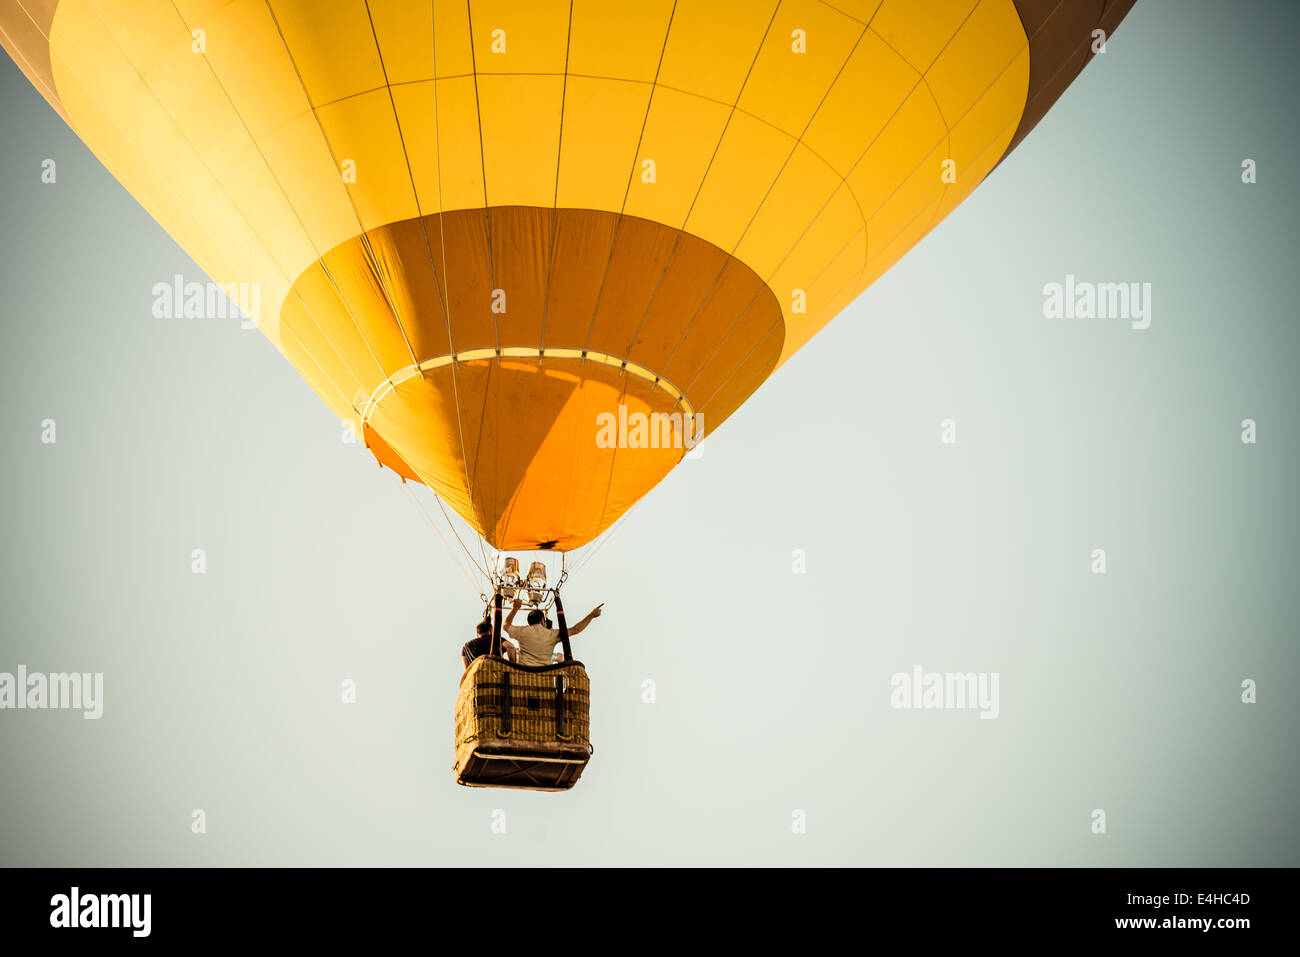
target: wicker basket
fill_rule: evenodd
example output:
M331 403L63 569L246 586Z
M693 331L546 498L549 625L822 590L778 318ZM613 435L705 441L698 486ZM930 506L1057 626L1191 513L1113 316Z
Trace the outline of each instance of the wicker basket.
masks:
M528 667L485 655L474 660L462 678L455 713L455 768L458 784L473 786L523 788L541 790L568 790L577 781L593 753L589 740L589 681L582 663L576 661L541 667Z

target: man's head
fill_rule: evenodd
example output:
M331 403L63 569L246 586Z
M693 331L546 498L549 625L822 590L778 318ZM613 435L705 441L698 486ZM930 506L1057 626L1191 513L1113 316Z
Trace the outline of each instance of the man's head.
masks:
M491 624L486 620L481 620L476 627L476 634L481 637L489 635L491 631Z
M541 610L535 609L530 611L527 617L527 621L529 625L545 624L545 615Z

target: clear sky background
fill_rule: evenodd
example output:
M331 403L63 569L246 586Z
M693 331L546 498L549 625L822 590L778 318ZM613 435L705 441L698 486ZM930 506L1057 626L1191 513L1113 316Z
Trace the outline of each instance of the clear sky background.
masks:
M594 760L576 789L562 795L458 788L450 770L459 652L481 610L478 595L409 502L264 337L231 321L154 319L152 285L204 276L74 136L6 58L0 58L0 403L0 518L0 670L104 672L104 713L0 711L0 863L37 865L582 864L1296 865L1300 711L1297 318L1297 4L1140 1L1108 45L1026 140L963 205L775 375L610 535L565 591L575 617L603 600L606 614L575 642L592 675ZM914 668L1000 674L1000 716L890 708L890 676ZM1152 325L1043 318L1042 287L1070 274L1082 280L1152 283ZM1258 162L1258 184L1241 184L1242 159ZM1258 422L1258 444L1241 443L1242 419ZM57 160L57 184L39 182L43 159ZM194 548L207 550L207 574L190 573ZM1245 678L1258 681L1258 704L1240 702ZM339 702L344 679L357 682L357 704ZM57 444L41 443L42 420L56 420ZM191 833L192 810L207 812L207 834ZM1107 551L1107 574L1091 573L1095 548ZM1107 834L1092 834L1093 809L1106 811ZM958 441L940 443L940 421L951 418ZM792 573L793 550L805 550L807 573Z

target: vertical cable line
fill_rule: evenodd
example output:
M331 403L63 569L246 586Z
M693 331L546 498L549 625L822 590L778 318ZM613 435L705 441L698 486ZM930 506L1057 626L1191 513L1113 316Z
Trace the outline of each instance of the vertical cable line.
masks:
M232 113L238 120L253 145L284 200L286 205L293 214L303 232L303 234L335 292L380 372L383 376L384 371L382 366L347 304L343 299L318 247L303 222L299 213L261 147L236 106L228 90L205 54L202 59L208 68L213 80L226 98ZM281 273L285 278L289 288L317 329L321 338L334 352L340 363L353 377L358 389L365 389L356 373L326 335L302 295L294 288L294 284L281 266ZM182 131L174 116L167 112L177 130L189 145L214 181L218 184L245 225L266 252L269 259L276 262L270 251L256 234L237 205L202 157ZM281 327L291 332L308 357L344 398L344 404L355 409L355 396L347 396L323 369L303 340L288 324L282 322ZM172 7L186 32L192 32L190 25L172 0ZM141 82L148 86L142 75ZM161 102L155 95L155 100L162 106Z
M811 126L867 32L865 25L862 31L837 71L781 165L731 249L728 257L714 278L663 364L663 368L667 369L717 287L747 234L793 158Z
M678 0L674 0L666 29L654 78L651 83L647 104L640 130L624 195L611 240L609 256L604 267L595 303L592 309L591 323L583 347L584 354L590 345L591 337L614 253L620 233L632 182L635 177L649 115L662 66ZM581 363L585 364L585 355L581 358Z
M351 190L341 183L357 223L361 245L367 256L368 264L378 280L382 291L407 348L413 364L418 364L395 304L382 271L379 267ZM312 114L335 169L339 169L338 158L330 142L303 78L272 8L269 0L265 0L267 9ZM335 286L336 291L343 302L342 294ZM351 316L351 311L344 300L345 307ZM388 377L381 364L381 371Z
M284 197L286 203L302 228L307 239L313 251L317 254L319 262L336 295L351 319L360 337L376 363L381 375L387 378L387 376L373 349L361 329L351 309L333 277L330 273L329 269L314 242L310 234L303 223L301 217L296 208L293 204L279 179L253 135L244 120L242 115L236 107L228 91L225 86L221 81L210 61L205 57L205 61L212 75L214 80L222 91L231 107L233 113L237 117L248 135L250 140L254 145L266 166L269 173ZM410 178L413 193L417 206L417 210L420 210L419 200L412 173L409 162L409 156L406 151L405 146L397 116L395 105L392 96L391 87L388 87L386 68L384 68L382 58L382 53L379 49L379 45L377 35L374 28L373 19L371 19L372 36L376 46L376 52L380 55L381 70L383 70L385 80L385 84L388 89L390 100L390 106L392 106L394 113L394 121L398 128L399 138L402 144L404 158L407 164L408 174ZM314 357L301 338L287 323L283 328L290 333L303 349L306 354L321 372L325 379L347 400L347 396L337 385ZM463 548L465 547L448 516L441 500L437 493L429 484L426 476L418 472L416 473L421 480L434 494L439 506L448 522L449 527ZM294 293L321 334L322 339L333 348L333 346L329 339L320 328L319 323L315 320L312 312L301 295L295 291ZM398 324L409 352L414 360L414 354L409 341L398 317L390 295L385 286L384 291L386 296L393 311L394 318L398 320ZM362 239L366 244L366 248L377 275L379 275L382 286L383 279L377 268L377 260L372 250L369 246L368 241L363 230ZM290 53L290 61L294 68L300 83L303 87L304 95L307 100L309 107L311 107L311 101L301 77L297 72L296 64L294 64ZM350 366L338 352L337 348L334 348L335 353L344 367L356 377ZM189 31L189 25L185 19L175 7L175 2L172 0L173 8L184 27ZM278 23L276 23L277 32L280 32L281 41L285 44L286 54L288 50L287 44L279 27ZM433 265L432 254L430 249L428 249L427 231L425 234L426 248L429 252L431 269ZM360 221L359 213L356 208L355 204L353 204L353 210L358 220L358 225L364 229ZM441 288L438 284L438 276L435 268L434 273L435 284L436 288ZM328 140L326 140L326 145L337 164L333 151L329 146ZM435 67L435 112L436 110L436 65ZM274 15L270 10L268 1L268 12L271 14L273 22L275 22ZM473 559L466 548L466 553L470 559L473 564ZM359 388L365 388L361 384L359 380L356 381ZM369 6L367 1L367 8L368 18L370 15ZM459 405L457 409L459 427ZM450 325L448 330L450 346ZM364 435L358 437L364 442ZM421 215L421 224L423 230L423 219ZM323 126L321 128L322 136L324 136ZM319 117L317 117L318 126L320 126ZM235 205L232 198L231 202L233 207ZM419 367L418 361L416 362L417 370ZM423 369L419 372L423 377ZM482 545L480 541L480 551L482 551ZM439 187L439 192L441 197L441 187ZM447 312L444 308L444 316ZM454 368L453 370L453 382L454 380ZM212 174L210 168L208 173ZM315 113L314 108L312 108L314 115ZM484 555L485 562L486 564L486 556ZM217 179L213 176L214 181ZM246 221L244 225L248 225ZM477 568L477 563L474 563ZM269 256L269 250L267 250Z
M610 458L610 464L599 518L597 522L597 529L604 524L605 515L608 507L608 496L612 486L614 469L616 464L619 450L617 442ZM629 377L622 375L623 387L619 401L621 406L626 400L628 386L631 381Z
M442 282L438 283L438 271L434 268L435 286L439 294L447 329L449 353L454 357L456 353L450 310L450 280L447 269L444 217L445 210L441 171L442 149L440 135L440 114L437 86L438 77L436 52L438 35L436 24L436 0L430 0L431 50L433 74L434 122L439 233L442 267ZM467 493L470 502L471 514L474 514L474 489L468 467L468 457L459 392L457 361L452 360L451 369L453 400L456 408L457 426ZM480 552L484 551L480 540Z
M745 88L763 48L772 25L780 8L780 0L778 0L757 46L753 57L720 134L695 194L684 218L682 228L678 230L673 247L665 261L663 269L650 298L651 303L660 287L682 237L685 224L691 214L702 190L703 184L713 163ZM622 208L615 232L615 239L611 246L610 256L607 263L596 305L593 310L592 321L587 338L588 346L594 328L600 300L617 240L618 228L621 224L630 190L636 171L636 159L629 177ZM599 522L603 523L608 506L608 497L618 456L619 449L616 447L610 458L609 478L605 488ZM629 344L624 357L627 358L630 354L649 308L649 302L639 325ZM642 138L648 120L648 116L653 99L653 86L642 127ZM660 66L666 49L668 38L666 34L664 47L661 51ZM626 397L627 384L625 380L620 402ZM640 156L641 138L638 142L637 156ZM657 86L659 69L657 67L655 82ZM671 17L669 28L671 31Z
M424 215L413 173L393 94L369 4L369 0L365 0L366 10L385 87L393 114L394 124L397 131L405 165L416 206L419 221L435 283L435 288L439 288L437 274L424 220ZM414 353L407 339L408 348L416 364L418 373L423 380L424 372L419 366L420 360L414 358ZM405 329L402 336L406 339Z
M705 169L701 175L699 184L695 193L678 229L668 256L665 259L664 266L647 302L641 318L635 331L628 344L625 356L629 358L643 327L648 314L674 260L677 251L685 234L685 229L701 194L705 183L732 121L738 108L739 101L742 97L745 89L764 47L772 25L780 8L780 0L778 0L778 4L774 9L771 17L757 48L753 59L747 71L726 119ZM721 276L726 271L727 261L724 261L722 268L709 288L687 327L687 330L713 290ZM666 369L676 350L676 345L661 367ZM733 257L735 249L739 244L739 239L732 251ZM685 337L686 331L684 329L681 339ZM763 205L760 199L759 208ZM770 185L767 193L771 191ZM754 215L757 216L757 208ZM753 216L749 222L753 222ZM743 231L740 238L743 239ZM779 180L779 171L777 176Z
M562 153L564 116L567 98L567 86L573 17L573 0L570 0L564 71L559 119L559 133L557 139L557 159L551 223L551 241L549 245L546 281L544 290L542 324L538 350L544 350L546 325L549 309L549 290L554 261L554 255L558 237L558 194ZM543 359L539 353L539 365Z
M424 214L410 161L409 153L405 144L405 140L385 64L381 46L378 38L368 0L366 0L366 9L380 66L393 115L394 123L397 130L412 192L416 204L418 217L431 271L439 297L439 304L448 328L448 342L450 351L454 354L454 346L451 341L451 334L450 323L446 305L443 301L442 284L439 279L424 218ZM457 401L456 408L458 432L461 436L462 452L462 459L464 455L463 432L459 402ZM433 47L434 67L434 74L433 78L436 90L436 43ZM417 359L417 372L422 380L426 377L424 371ZM486 565L486 554L482 552L482 546L480 541L480 551ZM453 367L453 388L455 388L455 371ZM468 471L467 474L467 492L472 493L468 486ZM435 113L437 108L436 91L435 93ZM431 44L433 35L432 31L433 25L431 21ZM439 192L441 201L441 187L439 180ZM435 125L438 119L435 116ZM408 340L408 350L410 345Z
M475 104L480 152L480 162L486 235L486 249L489 268L490 289L496 289L495 262L493 250L490 211L487 188L485 151L482 127L482 116L473 29L473 20L470 0L466 0L466 11L472 74L474 79ZM496 367L495 360L489 360L487 367L476 447L474 477L476 478L482 458L482 442L488 399L491 393L492 375ZM495 348L499 351L501 344L497 314L492 312ZM494 454L499 456L499 432Z
M470 0L466 0L467 27L469 32L469 46L471 58L471 67L474 80L475 103L480 153L480 164L483 194L483 203L486 231L486 247L488 259L490 285L492 289L496 289L495 266L492 242L490 211L487 189L485 153L482 129L482 115L479 91L479 76L477 70L474 45L472 11L470 7ZM500 349L501 343L496 313L493 312L494 337L496 348Z
M635 177L649 114L667 46L676 9L676 0L674 2L654 78L652 83L625 192L611 242L609 255L603 271L601 281L584 345L581 362L585 364L586 352L589 347L604 290L623 221L632 183ZM619 451L616 443L610 458L600 515L597 522L597 528L602 524L608 504L608 498ZM623 375L623 386L619 401L621 406L625 401L629 381Z
M539 369L544 360L545 332L549 306L549 291L554 262L554 255L558 237L558 194L563 137L563 126L567 89L568 70L571 45L573 14L573 0L570 0L569 7L568 25L566 35L566 48L559 119L559 132L557 138L557 155L555 181L546 277L543 298L543 309L537 361ZM518 498L517 495L507 511L499 537L504 540L508 537L508 532ZM568 512L562 511L562 515Z

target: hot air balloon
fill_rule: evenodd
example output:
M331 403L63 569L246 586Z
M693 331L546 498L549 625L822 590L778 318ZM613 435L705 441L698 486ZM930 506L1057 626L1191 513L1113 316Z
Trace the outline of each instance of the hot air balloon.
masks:
M259 284L259 326L335 413L351 424L381 465L429 488L491 546L504 551L571 550L593 541L664 477L695 442L722 424L770 374L956 207L1031 130L1123 19L1133 0L302 0L0 0L0 41L26 76L128 190L215 281ZM560 701L580 675L566 655L568 671L522 697ZM475 736L501 730L499 717L476 722Z

